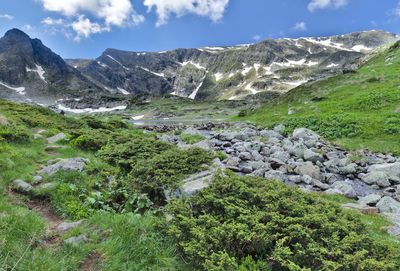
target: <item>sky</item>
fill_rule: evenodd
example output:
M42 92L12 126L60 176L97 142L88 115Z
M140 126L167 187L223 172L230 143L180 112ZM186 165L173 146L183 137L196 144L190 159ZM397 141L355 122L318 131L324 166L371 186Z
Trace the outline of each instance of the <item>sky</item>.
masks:
M96 58L107 48L111 48L139 52L147 51L152 52L164 51L179 48L196 48L208 46L228 46L253 43L266 39L309 37L339 35L359 31L378 29L400 34L400 0L12 0L0 0L0 36L12 28L19 28L32 37L41 39L43 43L64 58Z

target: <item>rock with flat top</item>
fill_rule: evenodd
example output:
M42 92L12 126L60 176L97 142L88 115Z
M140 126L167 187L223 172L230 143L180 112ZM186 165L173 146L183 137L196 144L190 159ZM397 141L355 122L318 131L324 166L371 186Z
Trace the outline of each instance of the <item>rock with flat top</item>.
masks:
M34 189L33 186L28 183L25 182L25 181L18 179L16 180L14 180L13 183L15 185L16 189L21 191L23 192L27 192Z
M371 207L366 205L353 203L345 203L347 204L342 204L342 206L343 208L352 209L356 210L364 214L368 215L377 214L379 213L379 209L375 207Z
M60 133L56 135L47 139L48 144L53 144L60 140L67 138L65 137L67 136L63 133Z
M87 159L78 157L78 158L61 159L57 162L51 165L43 167L43 168L36 172L39 174L46 174L50 176L60 171L82 171L87 163L91 162Z
M82 235L71 237L65 240L64 241L65 244L69 244L73 246L79 246L80 244L87 243L88 241L87 235L83 234Z
M58 225L56 229L54 229L58 232L66 231L79 226L86 220L79 220L79 221L68 223L69 222L64 222Z

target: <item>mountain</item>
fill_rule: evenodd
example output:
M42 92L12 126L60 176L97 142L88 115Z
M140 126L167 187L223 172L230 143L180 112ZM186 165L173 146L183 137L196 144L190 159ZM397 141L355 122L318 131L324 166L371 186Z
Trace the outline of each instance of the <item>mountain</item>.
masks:
M11 29L0 40L0 97L23 102L34 102L47 105L68 97L77 97L83 95L103 92L102 88L98 86L89 80L77 70L68 65L62 58L53 52L38 39L32 39L23 32L17 29Z
M68 108L77 109L107 107L119 108L129 103L130 94L144 94L159 95L170 94L193 99L212 99L229 100L248 99L250 95L259 94L255 97L269 97L286 92L301 85L331 76L346 70L358 68L359 59L364 56L370 56L376 48L383 44L397 40L400 36L382 31L367 31L332 37L267 40L254 44L225 47L208 47L193 49L179 49L162 52L132 52L113 49L106 49L102 55L95 59L63 59L37 39L32 39L19 29L11 29L0 40L0 98L49 106L54 105L57 109Z
M383 44L396 41L400 37L395 34L376 30L322 38L310 38L267 40L255 44L226 47L207 47L195 49L179 49L163 52L131 52L112 49L107 49L99 58L92 60L66 60L93 81L104 86L110 93L133 94L143 93L162 94L169 93L185 97L200 99L212 98L221 99L240 99L252 94L267 91L285 92L307 82L330 76L349 68L358 59Z

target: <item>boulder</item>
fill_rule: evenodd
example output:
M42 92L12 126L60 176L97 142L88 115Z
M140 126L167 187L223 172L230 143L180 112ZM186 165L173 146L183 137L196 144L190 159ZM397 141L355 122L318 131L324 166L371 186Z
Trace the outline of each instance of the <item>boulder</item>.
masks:
M182 135L201 135L200 131L199 131L196 129L192 127L188 127L187 129L182 132Z
M43 177L41 176L34 176L33 179L35 183L36 184L41 183L43 181Z
M88 242L88 239L86 235L84 234L81 235L72 237L71 237L65 240L64 241L65 244L69 244L73 246L79 246L80 244Z
M385 172L389 180L395 183L400 183L400 162L396 162L396 163L387 164L383 164L373 165L368 169L368 172Z
M226 165L229 167L237 167L239 164L241 160L242 159L240 159L237 157L231 157L227 159Z
M331 189L327 190L326 193L331 194L336 194L338 190L340 192L337 194L340 194L348 198L357 198L356 192L352 186L342 181L338 181L333 184Z
M16 189L23 192L27 192L34 189L33 186L28 183L24 182L23 180L17 179L18 180L14 180L13 183L15 185Z
M273 158L278 159L283 162L285 163L289 160L290 156L287 152L281 151L276 151L278 152L274 152L271 156Z
M281 125L278 125L274 127L274 131L280 134L282 134L286 128L283 124L279 124Z
M56 135L47 139L48 144L53 144L58 141L66 138L66 135L64 133L60 133Z
M366 183L370 185L376 184L377 185L381 187L388 187L391 185L389 181L388 176L385 172L377 171L375 171L361 176L361 180Z
M381 198L381 196L377 194L370 194L370 195L363 197L358 200L359 203L363 205L374 206L378 203Z
M319 167L315 166L310 162L305 162L307 163L303 163L295 168L295 172L300 175L307 175L317 180L322 180L321 172L320 171Z
M385 213L389 213L400 214L400 202L399 202L388 196L386 196L379 200L379 201L376 205L377 208L379 208L380 212Z
M60 159L57 163L44 167L38 171L36 172L39 174L46 174L50 176L62 170L67 171L82 171L86 164L90 162L88 159L77 157L79 158Z
M79 220L79 221L68 223L69 222L64 222L58 225L55 231L60 232L69 230L73 228L76 228L82 224L85 220Z
M239 155L239 157L240 159L245 161L253 159L252 158L252 157L251 153L247 152L241 152Z
M320 138L320 136L316 133L313 131L306 128L297 128L299 129L295 129L293 133L293 139L297 140L302 139L305 141L309 140L313 140L318 141Z
M306 151L305 149L303 156L304 156L304 160L306 161L310 161L315 163L315 162L319 161L323 161L323 158L321 154L316 153L309 149L307 149Z
M274 170L270 170L266 172L265 173L264 177L268 179L273 179L277 181L284 181L286 179L286 175L280 171Z

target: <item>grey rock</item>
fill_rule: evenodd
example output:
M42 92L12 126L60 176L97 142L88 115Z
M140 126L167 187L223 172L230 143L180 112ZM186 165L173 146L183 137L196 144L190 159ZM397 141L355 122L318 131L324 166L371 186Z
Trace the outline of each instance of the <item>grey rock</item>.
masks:
M332 189L340 191L339 195L340 194L341 194L346 197L351 198L357 198L356 192L352 186L342 181L337 181L332 185ZM331 189L327 190L329 191ZM326 192L328 193L330 192Z
M315 166L310 162L307 162L303 164L297 167L296 166L295 172L300 175L307 175L313 178L314 179L321 180L322 178L321 173L319 167Z
M287 162L290 157L291 156L287 153L282 151L276 151L278 152L274 152L271 156L273 158L279 159L280 160L285 163L286 162Z
M64 133L60 133L56 135L47 139L48 144L53 144L58 141L66 138L66 135Z
M296 113L295 112L294 110L289 110L288 113L288 115L292 115Z
M396 162L396 163L387 164L383 164L373 165L368 169L368 172L382 172L386 173L389 180L395 183L400 183L400 162Z
M400 214L400 202L399 202L388 196L386 196L379 200L379 201L376 205L376 207L378 207L381 213L387 213Z
M296 140L302 139L305 141L309 140L313 140L317 141L321 138L320 137L318 134L311 130L306 128L297 128L299 129L295 129L293 133L293 138Z
M17 179L18 180L14 180L13 183L15 185L16 189L21 191L23 192L27 192L34 189L33 186L28 183L24 182L23 180Z
M302 176L296 175L292 175L288 177L288 179L289 181L297 184L302 182L303 180Z
M369 195L361 198L357 201L361 204L371 206L376 206L376 205L379 201L381 198L381 196L377 194L371 194Z
M176 143L175 142L175 141L174 137L170 136L166 134L164 134L162 135L157 137L160 141L172 144Z
M38 171L36 172L39 174L47 174L50 176L62 170L67 171L82 171L85 166L85 165L89 163L88 159L78 157L78 158L61 159L56 163L45 167Z
M249 176L256 177L264 177L265 175L266 169L260 168L256 170L254 170L251 174L250 172Z
M241 160L237 157L231 157L227 160L226 165L229 167L237 167L239 164Z
M377 185L381 187L386 187L390 186L390 182L389 181L388 176L385 172L375 171L376 172L371 172L362 176L361 180L366 183L370 185L376 184Z
M284 181L286 177L287 176L283 173L279 171L275 170L270 170L265 173L264 177L268 179L273 179L277 181Z
M252 167L248 166L245 166L241 168L241 172L245 173L246 174L252 173L253 171Z
M219 158L215 158L213 161L213 165L222 170L223 171L225 171L226 167L225 166L220 160Z
M304 154L304 152L308 149L304 144L300 142L293 145L294 146L287 151L292 155L293 155L298 158L303 158Z
M41 176L34 176L33 179L36 184L41 183L43 181L43 177Z
M69 230L73 228L76 228L82 224L86 220L79 220L79 221L68 223L69 222L64 222L58 225L55 231L60 232Z
M343 167L339 167L338 169L340 174L345 175L349 174L353 174L357 172L357 165L354 163L352 163Z
M319 161L323 161L323 159L322 155L319 154L312 151L313 150L308 149L306 151L305 149L303 156L304 156L304 160L306 161L310 161L315 163L315 162Z
M251 154L254 160L257 161L263 161L264 159L264 158L258 151L254 151L252 152L251 153Z
M192 127L188 127L187 129L182 132L182 135L201 135L200 131L199 131L196 129Z
M88 239L86 235L83 234L78 236L67 238L69 239L64 240L65 245L66 244L69 244L73 246L79 246L80 244L87 243L88 241Z
M239 157L240 159L245 161L253 159L252 158L252 157L251 153L247 152L241 152L239 155Z
M265 130L260 131L260 133L259 133L261 137L266 138L276 138L281 139L284 137L281 134L275 131L265 129Z
M39 187L45 189L51 188L57 186L57 184L53 183L46 183L42 185Z
M253 170L263 169L267 170L271 169L271 167L269 163L267 163L260 161L250 161L249 164L249 166L251 166Z
M280 134L282 134L282 133L286 128L283 124L279 124L281 125L278 125L274 127L274 131Z
M212 144L211 141L206 139L192 145L192 147L196 147L206 150L213 150Z

